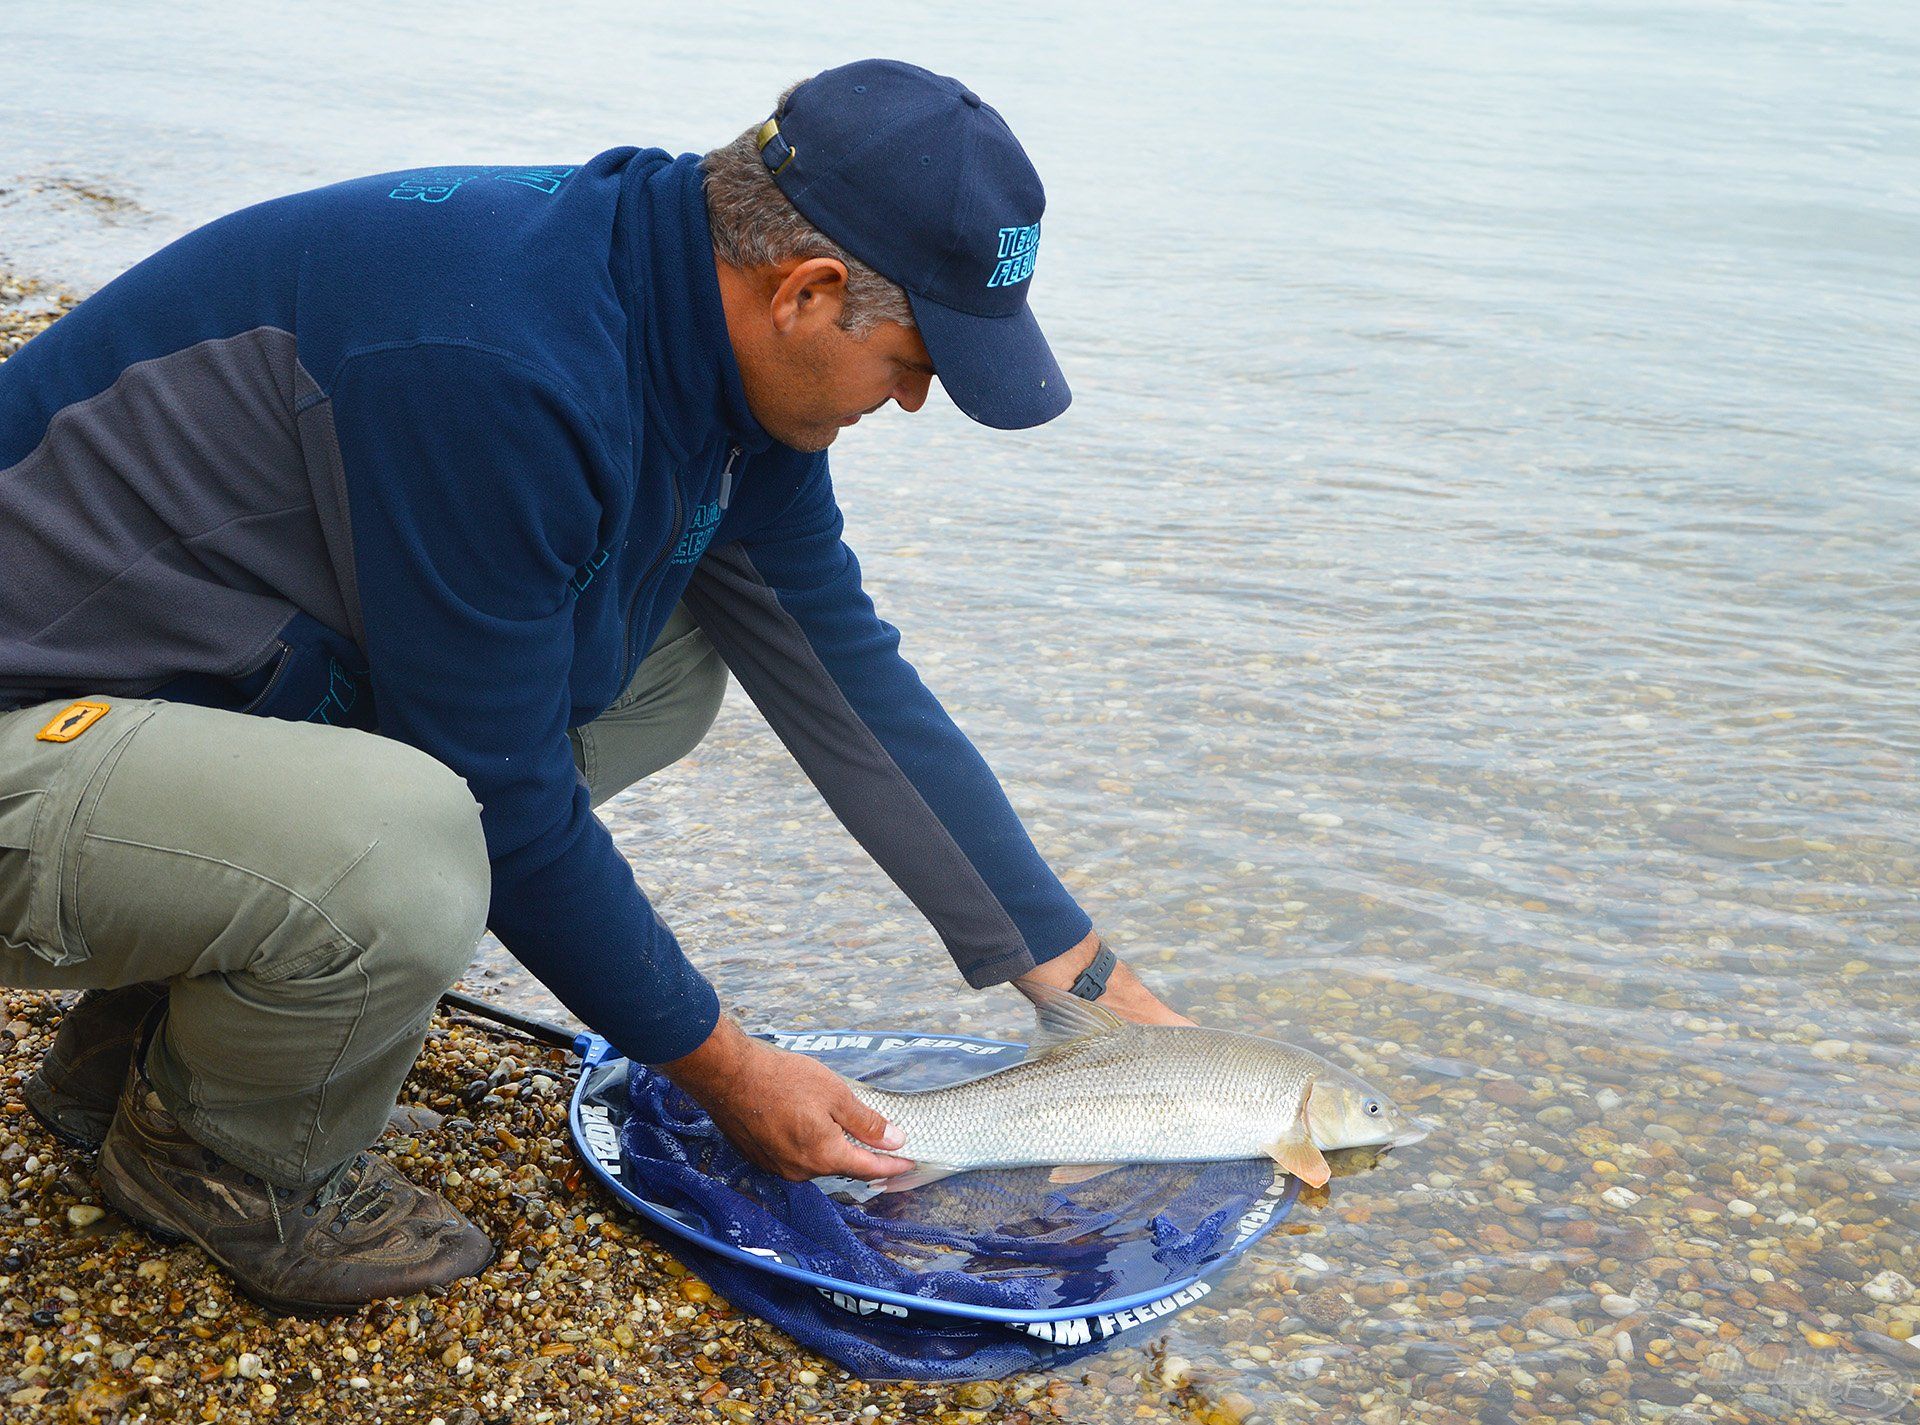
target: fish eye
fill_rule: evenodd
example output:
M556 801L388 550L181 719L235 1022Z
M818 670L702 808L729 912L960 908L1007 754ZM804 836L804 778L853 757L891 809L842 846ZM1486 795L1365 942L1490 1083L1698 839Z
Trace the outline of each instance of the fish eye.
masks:
M1365 1112L1369 1115L1378 1115L1381 1111L1381 1106L1378 1100L1372 1099L1367 1099L1364 1106Z

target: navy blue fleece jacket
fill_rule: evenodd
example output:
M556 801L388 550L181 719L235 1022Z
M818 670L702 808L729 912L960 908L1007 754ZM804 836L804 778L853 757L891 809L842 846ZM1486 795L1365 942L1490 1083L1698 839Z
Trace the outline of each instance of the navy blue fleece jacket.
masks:
M127 272L0 367L0 706L89 692L159 696L364 728L419 746L465 777L480 803L493 869L492 929L571 1009L631 1057L660 1063L696 1048L716 1022L717 998L652 909L589 803L566 736L612 703L682 598L838 815L928 917L973 985L1006 980L1080 941L1090 923L1035 851L992 774L904 659L862 589L822 456L777 445L750 415L726 333L696 158L617 148L578 166L451 168L372 176L258 205L201 228Z

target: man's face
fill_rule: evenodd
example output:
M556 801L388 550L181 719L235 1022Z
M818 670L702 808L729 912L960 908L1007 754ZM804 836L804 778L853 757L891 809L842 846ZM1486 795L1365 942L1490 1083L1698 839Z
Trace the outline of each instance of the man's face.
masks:
M838 325L844 298L844 268L828 259L815 259L783 269L767 269L728 295L742 298L728 303L729 328L751 413L776 440L799 450L816 451L828 448L841 431L892 400L911 412L924 405L934 371L924 344L914 327L883 321L858 338Z

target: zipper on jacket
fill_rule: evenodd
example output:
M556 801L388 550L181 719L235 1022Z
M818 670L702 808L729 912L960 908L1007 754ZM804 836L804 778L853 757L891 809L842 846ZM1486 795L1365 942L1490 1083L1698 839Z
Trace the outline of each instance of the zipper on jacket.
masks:
M636 667L633 645L634 620L639 600L673 549L677 547L682 537L683 502L678 479L673 481L673 511L669 536L637 585L630 600L626 616L625 655L626 664L623 685L630 680ZM735 464L742 453L739 446L730 446L723 471L719 506L722 511L727 509L731 497Z
M248 714L265 705L280 683L293 659L293 649L285 640L275 639L280 652L268 680L261 690L237 711Z
M637 584L630 599L625 622L625 669L623 684L630 679L636 666L633 651L634 625L638 602L681 538L682 498L679 483L676 478L672 481L673 511L667 538Z

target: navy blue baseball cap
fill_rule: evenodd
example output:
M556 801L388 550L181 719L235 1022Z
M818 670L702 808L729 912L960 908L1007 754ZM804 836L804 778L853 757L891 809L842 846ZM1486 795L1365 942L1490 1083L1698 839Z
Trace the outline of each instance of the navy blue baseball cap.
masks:
M1072 396L1028 303L1045 201L1039 176L1002 117L959 81L899 61L870 59L827 70L799 84L756 135L762 157L784 195L822 233L907 292L915 321L944 388L963 413L991 427L1014 430L1044 423L1066 410Z

